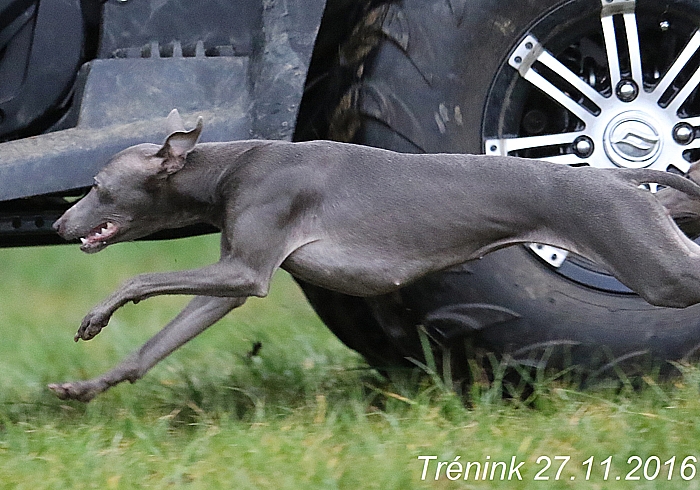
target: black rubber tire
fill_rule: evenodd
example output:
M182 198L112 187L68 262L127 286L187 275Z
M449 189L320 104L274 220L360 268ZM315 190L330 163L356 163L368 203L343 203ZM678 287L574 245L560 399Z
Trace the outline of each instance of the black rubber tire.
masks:
M614 365L648 372L652 365L669 367L664 361L682 359L693 355L700 345L700 306L680 310L652 307L636 295L604 292L574 283L549 269L522 246L516 246L496 252L462 267L432 275L392 295L364 300L306 286L306 291L323 320L344 342L364 355L375 366L400 364L405 357L423 358L417 330L422 324L435 343L450 348L454 375L467 377L468 356L481 349L513 358L525 364L545 357L552 365L577 364L594 373ZM355 81L341 101L331 123L330 138L407 152L483 153L482 120L487 97L498 69L534 21L553 9L565 6L600 10L600 0L481 0L477 1L437 0L407 0L380 6L363 25L363 29L375 29L378 44L354 66Z

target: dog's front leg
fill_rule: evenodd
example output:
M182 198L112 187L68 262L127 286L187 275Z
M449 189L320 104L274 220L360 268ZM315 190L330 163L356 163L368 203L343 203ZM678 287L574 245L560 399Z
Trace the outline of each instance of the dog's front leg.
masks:
M110 296L91 310L83 320L75 336L75 341L92 339L105 327L116 310L130 301L137 302L156 295L179 294L204 296L244 298L250 296L266 296L272 271L262 274L238 261L223 260L215 264L198 269L174 272L143 274L128 280Z
M137 351L123 361L117 366L103 375L86 381L70 382L49 385L50 389L61 399L72 399L86 402L113 386L124 381L134 382L139 379L158 362L216 322L233 309L245 303L245 298L225 298L196 296L181 313L147 342Z

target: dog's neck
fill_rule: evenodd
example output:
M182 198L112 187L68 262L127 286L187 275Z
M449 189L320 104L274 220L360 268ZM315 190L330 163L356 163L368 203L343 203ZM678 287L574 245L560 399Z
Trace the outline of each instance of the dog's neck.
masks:
M194 150L187 155L185 166L180 170L169 177L171 194L170 198L180 211L178 218L178 224L183 222L190 224L205 222L221 228L223 224L223 217L226 199L221 193L221 187L243 162L241 156L250 150L266 143L262 141L252 140L229 143L202 143L197 145Z

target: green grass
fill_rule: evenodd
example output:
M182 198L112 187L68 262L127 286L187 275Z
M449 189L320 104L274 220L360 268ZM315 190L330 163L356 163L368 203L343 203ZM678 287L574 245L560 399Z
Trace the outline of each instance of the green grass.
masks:
M475 386L471 405L467 408L436 380L404 372L387 381L366 367L361 358L341 345L316 317L291 279L283 273L277 274L268 299L253 299L157 366L139 383L119 385L87 405L56 400L44 386L49 382L88 378L111 367L171 319L188 300L182 297L155 298L123 308L96 340L75 344L71 339L84 313L126 278L141 272L194 267L216 261L219 243L212 236L168 242L124 244L89 257L73 247L0 250L0 489L121 488L353 489L474 488L699 488L700 474L685 482L678 473L682 462L689 454L700 458L700 369L686 365L684 376L659 385L648 377L640 390L601 385L582 392L557 379L545 379L535 386L535 402L527 407L517 400L503 400L491 386ZM451 481L443 470L435 481L436 461L451 462L520 461L523 481ZM663 466L654 481L646 481L642 468L634 474L641 481L624 481L633 454L649 462L647 474L653 474L656 455ZM544 467L540 455L553 459L548 481L534 482L535 473ZM555 456L571 457L557 482L553 480L560 462ZM422 482L423 461L418 456L436 456ZM670 482L663 463L676 456L675 469ZM612 456L609 481L603 481L605 466L599 463ZM257 358L246 356L255 342L263 343ZM584 460L594 457L588 483Z

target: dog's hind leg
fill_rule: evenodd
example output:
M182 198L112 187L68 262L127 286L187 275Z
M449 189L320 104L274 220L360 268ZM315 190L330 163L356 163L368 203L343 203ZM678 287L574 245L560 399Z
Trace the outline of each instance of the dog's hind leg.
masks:
M71 399L87 402L97 395L115 385L127 380L133 383L140 378L158 362L216 322L233 309L243 304L246 298L236 298L196 296L177 316L138 350L127 358L114 368L101 376L85 381L69 382L49 385L50 389L61 399Z

